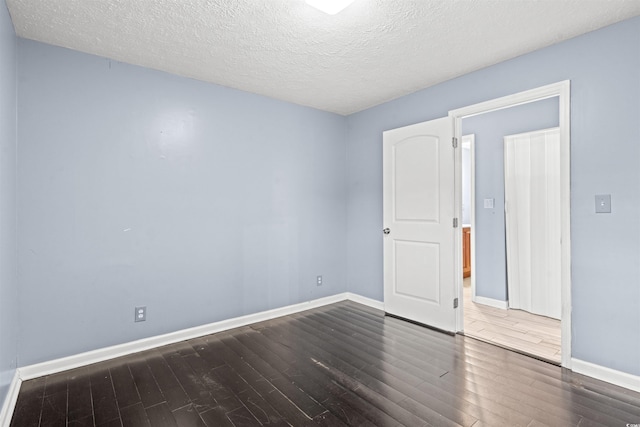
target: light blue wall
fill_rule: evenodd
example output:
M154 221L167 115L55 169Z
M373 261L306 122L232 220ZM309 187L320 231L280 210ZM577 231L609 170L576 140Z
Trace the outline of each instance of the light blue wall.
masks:
M559 106L558 97L467 118L462 120L463 134L475 134L476 228L475 232L476 250L476 263L472 270L476 283L476 294L480 296L505 301L507 297L506 267L506 241L504 207L504 136L545 129L559 126ZM494 199L494 209L485 209L483 205L484 199Z
M19 84L18 109L19 116L18 187L19 275L22 296L19 364L26 365L346 291L345 117L60 48L20 39L18 45ZM148 321L134 324L134 306L147 305ZM323 275L323 286L316 287L316 275Z
M16 130L16 39L13 26L5 3L3 0L0 4L0 408L2 407L9 385L14 375L17 362L18 302L18 293L16 245Z
M640 374L640 234L640 92L640 17L626 21L464 76L364 111L348 117L347 160L348 210L347 242L349 291L379 300L383 299L382 248L382 131L444 116L450 110L567 79L571 79L571 203L573 322L572 357L636 375ZM613 211L611 215L594 214L594 194L612 194Z

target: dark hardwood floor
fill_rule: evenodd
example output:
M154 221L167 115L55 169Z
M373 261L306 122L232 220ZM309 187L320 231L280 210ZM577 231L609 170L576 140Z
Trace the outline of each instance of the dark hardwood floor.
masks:
M471 338L442 334L395 318L385 317L383 313L355 303L344 302L252 325L25 382L22 386L11 426L258 426L262 425L387 426L624 426L628 423L640 423L640 394L567 371L563 369Z

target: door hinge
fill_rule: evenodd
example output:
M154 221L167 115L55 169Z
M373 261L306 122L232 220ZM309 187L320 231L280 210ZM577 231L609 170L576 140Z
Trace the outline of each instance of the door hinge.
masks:
M454 298L453 304L453 308L455 309L458 308L458 298Z
M453 148L458 148L458 141L457 137L452 137L452 144Z
M458 226L458 218L453 218L453 228L457 228Z

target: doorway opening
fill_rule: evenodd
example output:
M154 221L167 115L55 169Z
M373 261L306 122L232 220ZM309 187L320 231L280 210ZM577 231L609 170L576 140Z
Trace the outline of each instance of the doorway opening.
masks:
M570 309L569 185L569 85L567 81L450 112L461 148L456 155L457 174L456 195L462 225L458 239L459 267L458 293L461 303L457 315L457 331L505 347L570 368ZM514 169L522 176L522 171L550 163L549 152L528 151L524 142L533 134L539 147L540 133L549 131L556 132L556 139L546 145L556 148L557 181L533 184L533 192L525 193L524 188L531 188L531 177L515 191L511 182L511 194L520 197L519 212L505 211L505 179L512 180ZM519 143L518 167L508 166L505 176L505 162L514 161L513 143L516 138ZM557 221L549 226L547 200L552 198L557 202L553 206ZM541 247L541 230L553 243L550 249ZM514 230L529 234L529 239L514 240ZM547 289L539 284L553 282L556 286ZM519 251L523 253L521 262L517 263ZM505 161L505 143L508 139L508 148ZM538 180L541 171L533 171ZM511 232L507 227L511 217ZM531 193L535 200L531 206Z

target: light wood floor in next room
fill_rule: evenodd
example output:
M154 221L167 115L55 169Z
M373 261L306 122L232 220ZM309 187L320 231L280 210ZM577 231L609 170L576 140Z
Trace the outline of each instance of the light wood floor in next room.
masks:
M469 336L529 354L559 364L561 360L561 328L559 320L537 315L521 310L505 310L471 302L470 278L464 280L464 333Z

